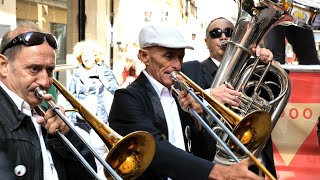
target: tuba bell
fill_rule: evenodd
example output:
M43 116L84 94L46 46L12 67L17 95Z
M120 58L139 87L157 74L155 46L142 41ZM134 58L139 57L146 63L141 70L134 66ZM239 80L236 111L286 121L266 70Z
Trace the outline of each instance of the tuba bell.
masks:
M265 34L272 28L277 25L296 25L292 16L277 4L269 0L237 0L239 10L237 20L233 34L230 41L225 41L222 43L225 48L225 52L211 87L213 88L225 83L231 84L235 89L243 94L240 104L237 108L228 107L241 116L245 116L250 113L259 110L267 111L271 116L271 130L273 129L286 105L289 99L291 86L287 72L276 63L274 62L268 64L260 62L258 56L253 64L248 65L248 59L253 55L252 48L257 46L262 40ZM215 161L222 164L231 164L235 161L218 145L218 149L215 157ZM259 155L266 142L271 134L271 132L254 152L255 155ZM211 128L217 131L226 142L228 139L223 132L219 131L220 127L214 124ZM243 155L240 159L246 158Z

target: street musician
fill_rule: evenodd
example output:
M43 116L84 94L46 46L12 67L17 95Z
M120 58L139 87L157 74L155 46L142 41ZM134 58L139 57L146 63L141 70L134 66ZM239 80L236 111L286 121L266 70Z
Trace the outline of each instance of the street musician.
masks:
M34 90L39 87L48 91L53 82L53 73L56 63L56 55L57 43L55 37L51 34L42 32L34 22L27 22L18 26L17 28L7 32L3 37L0 47L0 102L0 157L5 157L7 161L5 169L8 170L4 173L1 165L1 178L5 178L4 175L8 174L8 179L42 180L44 179L59 180L82 179L92 179L91 175L82 165L63 142L55 134L57 129L68 138L81 153L90 165L95 168L95 163L94 158L89 151L69 129L61 118L56 115L51 108L47 111L43 117L36 114L34 108L40 105L43 100L48 100L55 101L51 94L45 94L41 100L35 95ZM0 158L2 164L4 159Z
M247 168L254 163L251 160L247 159L230 166L226 166L213 163L209 157L210 153L208 148L208 144L216 142L203 130L201 125L188 113L188 108L192 108L199 114L203 113L201 106L194 100L192 96L185 91L181 91L176 99L172 94L172 85L176 82L170 78L173 71L180 71L185 53L185 49L193 49L178 30L165 24L160 24L156 25L149 25L145 27L140 31L139 38L140 49L138 53L138 58L146 65L146 69L142 71L138 78L125 89L120 89L116 91L109 115L109 120L110 126L122 135L141 130L150 132L156 140L156 150L154 158L147 170L138 178L141 179L226 179L262 179Z

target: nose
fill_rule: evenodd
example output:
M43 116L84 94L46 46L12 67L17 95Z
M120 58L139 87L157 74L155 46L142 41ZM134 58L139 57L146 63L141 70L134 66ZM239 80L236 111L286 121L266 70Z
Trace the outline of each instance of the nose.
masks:
M221 39L225 40L229 38L224 34L226 33L222 33L221 35Z
M176 70L180 70L182 66L183 59L178 58L174 58L172 61L172 65L171 63L172 68L174 68Z
M48 73L44 68L38 75L37 82L40 86L46 90L48 90L50 87L52 83L52 80L53 82L51 75L50 77Z

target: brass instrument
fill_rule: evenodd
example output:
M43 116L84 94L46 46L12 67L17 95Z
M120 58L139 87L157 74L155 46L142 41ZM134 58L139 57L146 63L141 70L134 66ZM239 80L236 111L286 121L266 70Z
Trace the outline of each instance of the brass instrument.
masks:
M59 91L70 103L86 121L96 132L104 142L112 146L106 158L106 162L100 162L103 164L110 164L112 168L121 178L126 179L134 179L141 175L146 169L152 161L155 151L155 141L153 137L150 133L143 131L139 131L131 133L123 137L109 127L98 119L80 104L80 102L68 92L64 86L57 80L53 78L53 84ZM110 176L110 171L105 166L104 173L107 178L111 177ZM51 102L47 103L52 107L53 111L58 109L56 105ZM41 98L41 92L39 90L35 92L38 97ZM61 114L59 111L55 111L58 115ZM61 119L65 119L65 117L60 116ZM92 147L87 147L90 149Z
M291 15L279 5L269 0L237 0L239 9L238 17L233 34L230 41L224 41L222 45L226 47L224 55L213 82L212 87L213 88L225 83L231 84L235 89L243 94L239 107L235 108L229 107L233 111L242 116L244 116L258 110L263 110L267 112L271 115L271 132L288 101L291 87L288 75L278 64L274 62L266 64L261 62L257 56L255 63L248 66L248 59L253 55L252 48L257 46L262 40L265 34L272 28L277 25L294 25L298 26ZM219 148L214 160L222 164L230 164L234 162L230 157L223 149ZM254 153L259 155L270 135L264 141ZM263 126L265 122L257 122ZM269 129L269 123L265 126Z
M209 103L211 109L212 109L227 121L232 127L232 133L239 139L242 144L246 146L251 152L255 150L264 142L265 138L269 136L271 132L271 119L269 114L265 111L256 111L252 112L246 116L242 117L237 114L229 109L217 100L212 97L206 93L203 89L196 84L184 74L181 72L174 72L172 75L174 78L177 74L181 76L180 80L177 79L176 81L179 82L183 81L204 99ZM228 141L228 146L233 152L239 155L243 155L244 154L243 150L236 146L233 141Z
M236 162L240 162L239 158L237 157L235 153L240 154L244 154L248 156L271 180L276 180L273 176L257 159L251 152L257 148L271 132L271 121L270 116L267 112L263 111L255 111L249 114L243 118L238 115L229 109L209 95L201 88L181 72L172 71L171 75L172 79L180 84L183 90L185 90L201 105L205 112L209 114L220 126L230 137L230 139L226 145L224 141L212 130L205 120L204 120L191 108L188 109L191 114L198 120L207 131L224 149L233 159ZM211 109L214 109L217 114L224 118L229 122L234 125L232 133L227 126L219 119L212 113ZM210 109L202 102L202 99L206 100L209 103ZM179 93L173 88L174 95L177 95ZM267 125L266 127L258 122L262 122ZM180 75L179 79L177 75ZM198 96L201 96L201 100Z

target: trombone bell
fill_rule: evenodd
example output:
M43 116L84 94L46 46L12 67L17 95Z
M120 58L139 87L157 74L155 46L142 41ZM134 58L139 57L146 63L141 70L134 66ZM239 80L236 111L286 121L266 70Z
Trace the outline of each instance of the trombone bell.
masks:
M96 132L104 142L109 144L112 148L110 149L106 158L107 163L124 179L135 179L143 173L152 161L155 151L156 145L155 140L151 134L145 131L139 131L133 132L124 137L121 136L116 132L98 119L76 99L73 95L69 93L63 85L57 80L53 78L53 84L59 91L70 103L86 121ZM104 173L106 177L110 177L110 174L104 168Z
M149 151L156 147L154 145L154 140L152 136L148 133L144 131L138 131L131 133L126 136L120 140L117 144L112 147L107 156L106 160L117 173L124 179L134 179L143 173L145 169L146 169L153 158L153 153L149 153ZM104 169L105 176L109 176L109 173Z
M270 136L271 132L271 118L269 114L265 111L259 111L257 110L252 112L244 117L240 116L209 95L200 87L196 84L189 78L186 75L179 71L180 72L175 71L171 73L172 79L179 83L183 89L192 88L194 91L199 93L202 98L206 100L212 108L217 113L233 127L232 132L249 151L252 152L258 148L264 142L266 138ZM230 139L228 143L228 147L236 154L242 156L246 153ZM181 78L177 77L178 74Z
M265 140L271 133L271 127L270 114L265 111L255 111L247 115L235 126L233 130L233 134L240 140L240 142L246 146L250 152L252 152L258 148ZM245 155L242 149L240 149L238 145L237 147L234 142L229 140L228 145L232 151L237 154L242 156Z

